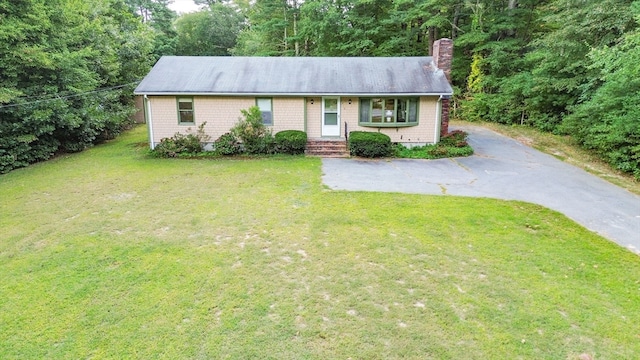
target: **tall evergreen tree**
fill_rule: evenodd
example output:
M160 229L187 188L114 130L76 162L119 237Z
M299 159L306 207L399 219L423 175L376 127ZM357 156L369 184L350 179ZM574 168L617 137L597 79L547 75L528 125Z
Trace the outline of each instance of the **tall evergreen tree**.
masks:
M393 0L387 0L374 1L368 0L345 0L341 1L307 0L302 8L303 34L310 44L310 53L314 55L331 56L389 56L392 51L389 46L384 45L395 36L400 27L399 25L388 21L393 7Z
M297 28L299 5L298 0L257 0L248 11L247 17L248 27L239 35L238 44L232 52L236 55L282 56L300 55L298 45Z
M173 24L177 17L176 13L168 7L172 0L124 0L129 6L132 12L138 15L140 20L151 27L154 31L155 35L153 39L154 51L155 58L158 58L163 55L170 55L175 53L176 41L177 34Z

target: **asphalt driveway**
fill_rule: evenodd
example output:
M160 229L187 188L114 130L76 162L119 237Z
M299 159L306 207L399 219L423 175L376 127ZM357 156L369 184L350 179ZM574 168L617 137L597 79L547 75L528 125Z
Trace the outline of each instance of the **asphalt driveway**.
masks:
M559 211L583 226L635 252L640 254L640 197L573 166L485 128L468 126L461 128L469 133L469 141L476 154L466 158L431 160L365 160L326 158L322 160L323 182L333 190L395 192L496 198L510 200L519 200L538 204Z

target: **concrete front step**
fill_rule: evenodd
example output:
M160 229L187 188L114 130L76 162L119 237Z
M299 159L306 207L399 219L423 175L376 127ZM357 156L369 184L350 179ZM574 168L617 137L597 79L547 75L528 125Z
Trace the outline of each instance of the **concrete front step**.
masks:
M305 154L313 156L330 157L349 157L349 155L346 144L346 141L342 140L308 140Z

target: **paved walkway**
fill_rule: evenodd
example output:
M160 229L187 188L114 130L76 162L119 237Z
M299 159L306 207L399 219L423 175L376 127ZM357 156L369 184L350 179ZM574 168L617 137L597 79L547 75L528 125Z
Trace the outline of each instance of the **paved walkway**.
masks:
M323 158L323 182L332 189L338 190L394 192L495 198L531 202L559 211L583 226L635 252L640 254L640 197L573 166L485 128L469 126L461 128L469 133L469 141L476 154L466 158L431 160L364 160Z

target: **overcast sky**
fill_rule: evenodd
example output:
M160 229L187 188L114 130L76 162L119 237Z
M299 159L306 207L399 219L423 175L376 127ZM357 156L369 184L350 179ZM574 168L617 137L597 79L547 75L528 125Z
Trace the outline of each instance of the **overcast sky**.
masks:
M194 4L192 0L173 0L173 3L168 6L171 9L179 13L183 13L192 12L198 10L198 6Z

